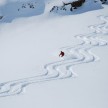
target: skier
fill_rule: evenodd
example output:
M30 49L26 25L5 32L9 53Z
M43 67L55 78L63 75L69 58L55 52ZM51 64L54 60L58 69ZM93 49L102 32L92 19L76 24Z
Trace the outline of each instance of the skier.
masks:
M59 55L59 57L63 57L65 54L62 50Z

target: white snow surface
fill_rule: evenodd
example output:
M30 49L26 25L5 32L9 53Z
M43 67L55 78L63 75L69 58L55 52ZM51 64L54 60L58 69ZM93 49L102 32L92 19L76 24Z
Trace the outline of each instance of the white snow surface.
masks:
M65 12L59 11L60 12L49 13L50 7L52 7L55 3L59 4L57 0L53 1L47 0L38 0L37 3L39 3L38 7L31 11L29 8L22 10L20 14L16 11L25 1L19 0L15 1L10 0L4 4L1 1L0 13L5 17L1 19L0 28L0 107L3 108L39 108L102 108L108 108L108 85L108 66L107 68L108 60L108 24L108 5L101 6L100 2L90 7L89 4L94 2L88 0L89 3L86 3L85 6L78 9L71 13L69 11ZM61 50L65 52L65 56L62 58L58 57ZM34 3L36 0L29 1ZM60 4L63 2L58 0Z
M51 10L53 6L57 6L61 7L63 4L63 2L68 2L73 1L75 0L63 0L65 1L59 0L4 0L6 1L2 0L4 1L0 3L1 4L0 9L0 16L4 16L3 17L0 21L1 22L11 22L15 19L16 19L20 17L27 17L39 15L44 14L54 14L52 13L59 15L70 15L79 14L90 11L100 9L102 8L101 3L97 0L98 2L95 3L94 0L86 0L86 2L82 5L84 6L80 7L76 10L74 9L71 13L70 8L70 6L66 6L67 11L63 10L58 9L60 10L57 11L56 9L54 12L50 13L50 9Z

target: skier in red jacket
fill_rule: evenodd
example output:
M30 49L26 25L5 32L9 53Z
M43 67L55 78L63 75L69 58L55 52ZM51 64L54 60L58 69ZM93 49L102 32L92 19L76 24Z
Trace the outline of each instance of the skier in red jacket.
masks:
M62 50L59 55L59 57L63 57L65 54Z

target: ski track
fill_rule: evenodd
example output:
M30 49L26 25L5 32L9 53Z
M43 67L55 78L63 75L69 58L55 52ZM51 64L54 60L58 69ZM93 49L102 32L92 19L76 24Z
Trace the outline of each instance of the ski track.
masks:
M100 59L96 55L92 53L90 49L95 48L93 47L106 46L108 43L104 40L100 39L99 36L103 36L108 34L108 16L99 16L99 18L104 22L102 23L97 25L93 25L89 26L89 28L94 30L95 31L89 34L79 35L75 36L76 39L82 40L82 43L78 44L74 46L70 46L64 47L59 50L61 50L65 51L67 53L66 58L65 56L63 60L47 64L44 67L44 73L33 77L23 78L25 79L20 79L12 81L5 82L0 84L0 97L4 97L9 96L16 95L20 94L24 92L24 88L31 84L44 82L53 80L64 79L72 77L76 77L77 75L72 69L73 66L75 65L87 63L98 61ZM77 58L72 58L72 55L75 55L76 57Z

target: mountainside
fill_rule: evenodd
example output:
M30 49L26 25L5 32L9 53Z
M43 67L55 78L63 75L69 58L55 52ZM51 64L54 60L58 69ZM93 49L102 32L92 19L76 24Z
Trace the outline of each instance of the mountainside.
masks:
M0 0L0 108L108 108L108 43L108 5L106 0L102 0L102 2L94 0Z
M101 0L99 0L96 2L93 1L95 0L85 0L84 4L76 9L73 9L76 7L73 7L72 11L71 9L71 5L69 5L63 6L63 2L66 3L73 2L76 0L63 0L65 1L59 0L53 0L55 1L51 0L52 1L48 0L2 0L6 2L0 4L3 4L0 7L0 21L3 22L10 22L14 19L18 18L19 17L27 17L34 16L47 13L49 14L54 13L60 15L67 15L78 14L86 12L93 10L100 9L102 8L100 1ZM53 7L56 6L55 8Z
M25 1L27 0L20 1L22 0L19 0L15 1L9 1L5 4L1 6L0 7L1 14L3 17L2 21L3 20L5 22L9 22L16 18L21 17L25 17L39 15L43 13L44 13L45 4L43 0L31 0Z

